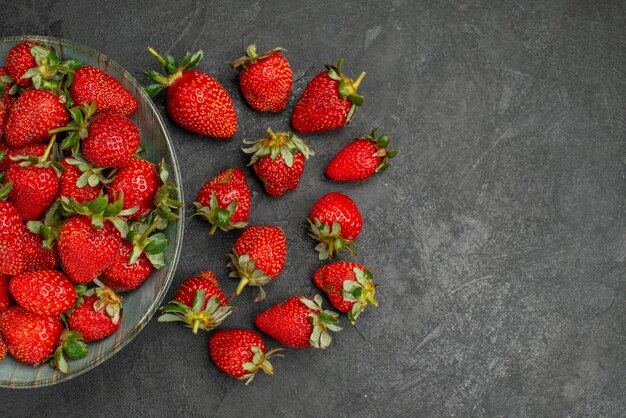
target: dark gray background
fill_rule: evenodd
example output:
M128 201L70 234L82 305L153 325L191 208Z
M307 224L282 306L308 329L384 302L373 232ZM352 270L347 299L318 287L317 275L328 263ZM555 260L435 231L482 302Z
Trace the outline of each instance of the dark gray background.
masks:
M361 89L367 100L350 127L335 132L307 137L318 153L307 165L300 188L276 201L267 197L255 177L248 180L254 192L251 222L280 224L288 234L288 264L278 280L268 287L268 302L254 306L251 291L234 301L240 307L224 325L251 327L254 313L293 294L313 294L312 273L319 264L302 223L314 201L333 189L350 194L361 208L365 219L356 259L370 267L380 283L379 308L367 311L356 328L347 325L328 351L288 350L286 358L275 360L276 376L260 376L249 387L220 373L207 358L208 334L193 336L186 328L152 322L130 345L98 368L69 382L37 391L0 391L1 415L58 414L69 416L162 416L183 415L234 416L624 416L626 324L625 286L626 232L624 228L625 174L626 10L623 2L517 1L368 1L348 2L323 0L312 2L104 2L4 1L0 9L1 35L40 34L65 37L105 52L145 83L142 71L157 67L145 46L176 55L202 48L206 56L200 66L221 81L235 101L240 127L232 141L218 141L191 135L168 121L183 171L186 200L190 203L203 183L220 169L246 164L246 157L238 151L243 139L260 137L266 128L287 129L292 105L322 64L345 56L345 70L355 77L362 68L368 73ZM258 115L245 104L238 91L236 74L223 63L241 55L244 46L256 40L260 49L286 46L296 82L289 110L277 115ZM378 126L391 134L399 153L388 172L360 184L334 184L323 177L324 168L331 156L353 138ZM233 292L236 282L227 278L226 255L238 233L207 237L207 223L187 219L184 249L169 298L184 278L208 267L217 273L227 294Z

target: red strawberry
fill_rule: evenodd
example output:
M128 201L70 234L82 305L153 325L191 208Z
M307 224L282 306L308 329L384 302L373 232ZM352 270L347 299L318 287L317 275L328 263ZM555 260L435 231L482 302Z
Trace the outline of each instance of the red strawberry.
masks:
M204 54L200 51L193 55L187 53L181 66L171 55L164 59L154 49L149 48L150 52L163 64L167 77L153 71L148 71L144 74L158 83L146 87L147 94L154 95L168 87L166 103L169 115L175 123L190 131L201 135L220 138L229 138L235 134L237 127L236 115L233 103L226 90L211 76L203 72L188 69L196 65Z
M8 309L11 304L10 294L9 290L10 276L6 275L0 274L0 313Z
M160 179L154 164L140 158L134 157L129 164L117 172L112 182L108 185L107 190L112 203L114 196L120 197L123 193L124 201L123 209L129 209L134 207L138 207L138 211L126 217L129 221L137 220L148 214L154 208L154 199L160 185Z
M326 65L327 70L314 77L305 89L301 97L295 106L292 116L291 122L294 129L299 132L321 132L341 128L351 122L357 107L362 105L364 99L357 92L359 86L365 75L363 71L355 81L351 80L340 71L344 59L340 59L337 66Z
M54 240L51 245L51 249L44 248L44 238L40 235L24 228L23 250L25 261L25 265L24 272L30 272L42 270L55 270L59 268L60 264L57 244Z
M28 70L37 66L38 64L36 61L35 57L31 52L31 48L34 46L41 46L40 42L32 41L26 41L12 47L7 54L6 63L8 73L15 82L21 87L29 87L32 83L31 78L21 78Z
M374 298L377 286L373 281L372 274L363 266L356 263L340 261L322 266L316 270L313 280L316 285L327 294L332 305L341 312L349 312L349 318L353 325L357 318L367 305L371 303L375 306L378 306L378 302Z
M105 167L122 168L130 164L133 156L140 146L140 136L139 131L135 124L130 120L123 116L110 113L100 113L88 122L87 135L82 141L81 150L83 155L88 162L100 167Z
M231 168L218 173L215 177L204 184L199 193L194 204L196 211L195 215L201 216L213 225L209 234L214 234L218 227L225 231L235 228L242 228L248 225L246 221L249 215L250 209L251 192L246 182L245 174L239 169Z
M124 292L136 289L146 280L153 270L153 266L145 253L142 253L134 263L129 264L129 260L133 251L133 245L126 240L122 240L118 253L111 264L104 271L100 279L105 285L115 291L122 291Z
M230 376L241 380L245 380L247 384L251 382L258 371L262 370L269 375L273 375L273 367L269 361L269 358L282 355L278 353L283 349L274 349L267 352L265 344L261 337L253 331L241 329L229 329L225 330L218 330L211 337L209 343L209 351L211 357L219 369Z
M75 71L72 83L69 90L70 95L75 104L91 103L95 102L98 112L112 112L127 117L133 114L137 109L137 102L130 92L123 87L119 81L97 68L92 66L83 66Z
M316 295L313 299L299 296L292 297L281 303L274 305L267 310L258 314L255 321L256 326L262 331L282 344L296 348L302 348L311 346L315 348L327 348L333 339L327 330L338 332L342 329L336 325L338 321L336 313L326 310L322 310L322 299L321 295Z
M29 311L42 315L58 315L66 311L72 307L77 297L73 286L66 276L60 272L53 270L42 270L40 271L23 273L12 278L10 284L10 290L13 297L18 304Z
M4 143L0 141L0 152L6 151L6 155L4 159L0 163L0 171L7 171L11 165L18 163L18 162L11 159L22 156L31 156L40 157L44 155L48 144L42 143L31 144L19 147L10 147Z
M4 359L7 353L7 347L5 342L1 335L0 336L0 362Z
M59 255L65 272L72 281L79 284L85 284L98 277L113 261L118 252L121 241L120 234L111 221L105 219L101 228L97 229L92 225L92 221L89 217L81 215L74 215L66 220L61 227L58 238Z
M218 286L217 279L211 271L207 270L201 272L199 276L190 277L182 283L177 292L175 299L160 309L163 313L158 320L160 322L182 322L187 326L191 328L193 333L197 333L198 329L210 330L221 324L224 320L232 311L232 307L228 304L228 300Z
M316 153L302 140L291 133L281 132L275 133L268 128L268 136L253 142L243 142L253 146L242 149L246 153L253 154L250 162L256 174L263 183L268 194L273 197L277 197L296 188L303 172L305 159Z
M292 71L288 61L281 53L287 51L280 47L260 54L256 54L256 45L252 44L246 50L247 55L229 64L234 68L242 68L239 80L240 87L242 94L250 106L254 109L261 112L280 112L286 108L292 89Z
M310 227L310 236L321 242L315 247L319 254L319 259L324 260L332 257L334 253L344 249L354 254L353 246L356 244L352 241L359 235L362 225L362 217L356 205L352 199L345 195L338 192L332 192L319 199L314 205L310 212L308 220Z
M104 179L101 172L102 169L93 168L86 162L72 158L65 158L60 162L65 170L61 173L60 182L60 195L68 199L72 198L79 203L96 199L99 195L101 191L101 183Z
M43 316L26 310L19 306L13 306L6 311L0 314L0 331L6 343L9 353L17 360L24 363L35 365L43 363L48 357L52 355L56 347L58 346L63 329L63 325L59 316Z
M50 139L52 135L47 131L65 126L70 119L64 105L59 102L59 98L53 94L47 91L35 89L29 89L24 92L16 99L11 108L5 129L4 135L6 143L10 146L16 147L39 142L44 142Z
M2 199L7 196L12 186L10 183L0 189L0 274L14 275L19 274L25 269L25 259L23 251L24 246L23 237L23 229L22 220L16 208L10 203Z
M5 126L8 119L8 116L14 100L14 96L9 94L12 84L12 79L8 74L7 67L0 67L0 139L2 139L4 132Z
M264 285L274 280L284 267L286 258L286 238L282 229L275 226L248 226L234 244L232 252L229 256L230 260L228 265L231 269L230 277L239 277L240 281L236 291L238 296L246 285L257 286L260 292L255 301L263 300L265 296Z
M336 154L329 164L326 170L326 175L333 180L342 181L361 181L377 173L386 170L389 164L389 159L395 157L396 151L386 149L390 138L386 135L382 135L377 139L375 129L370 135L366 135L355 140L346 146Z
M81 302L70 314L68 318L69 327L73 330L81 333L85 342L99 340L107 337L114 333L120 326L123 315L123 310L121 306L121 298L108 288L100 286L89 290L83 297Z

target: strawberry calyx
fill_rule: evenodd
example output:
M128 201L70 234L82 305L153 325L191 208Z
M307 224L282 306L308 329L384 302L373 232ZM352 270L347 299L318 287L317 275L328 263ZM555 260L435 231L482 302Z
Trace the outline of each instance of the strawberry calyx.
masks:
M269 127L267 130L267 136L255 141L248 141L244 140L244 144L252 145L248 148L242 147L242 151L247 154L253 154L248 165L252 165L265 156L269 156L273 162L280 155L288 167L292 167L294 162L294 157L299 151L307 159L316 153L303 140L296 136L291 132L273 132Z
M39 157L35 156L28 156L22 155L9 157L14 161L19 162L19 166L22 167L34 166L40 168L53 168L58 175L66 169L58 162L58 158L55 157L56 153L51 153L56 143L56 135L52 135L52 136L43 155Z
M233 271L229 275L229 277L240 278L240 280L236 290L235 295L240 295L244 288L249 285L258 287L259 293L254 301L257 302L264 300L266 296L263 286L273 280L275 276L267 276L264 271L256 268L256 260L250 258L248 254L239 255L233 248L233 252L228 255L230 261L227 266Z
M221 305L217 296L213 295L208 301L203 309L206 299L206 295L203 289L199 289L195 292L192 307L173 299L168 305L164 306L160 309L163 314L158 318L158 322L182 322L188 327L192 328L192 333L197 334L199 329L210 331L219 325L232 313L233 307L230 305Z
M332 337L328 331L338 332L343 329L337 325L338 321L338 314L329 310L323 310L322 308L323 298L318 294L312 299L305 297L300 298L301 302L310 309L316 311L308 314L314 329L310 337L310 343L312 347L324 349L328 347L332 341Z
M333 222L332 226L327 223L322 223L317 217L313 220L307 217L310 233L307 235L319 241L315 248L315 250L319 252L318 257L321 260L326 260L333 257L334 254L342 250L347 251L353 255L355 254L354 246L356 245L354 241L345 239L341 237L341 225L337 222Z
M95 102L90 103L92 104L83 103L79 106L68 109L71 119L68 125L47 131L50 135L68 132L61 144L61 149L71 149L74 156L78 155L80 140L86 138L88 135L88 127L90 121L97 111Z
M66 328L61 335L59 345L55 351L53 357L50 362L51 367L60 371L65 374L70 373L70 368L67 362L67 359L75 360L86 357L88 353L88 349L83 336L80 332L68 329L66 323ZM64 322L66 322L65 318L62 316Z
M42 220L32 221L28 221L26 225L31 232L41 235L43 239L43 248L47 250L51 250L53 241L55 241L59 235L60 229L63 223L63 215L62 217L63 208L60 199L56 199L47 210Z
M177 189L176 185L168 181L169 173L166 167L164 159L159 165L159 177L162 183L155 196L154 200L155 208L152 212L163 220L158 225L158 229L166 229L168 221L178 220L180 216L176 213L184 204L172 197L172 194L176 193Z
M93 303L93 308L96 312L105 313L111 320L112 324L118 324L123 316L122 298L111 289L107 287L97 279L93 279L96 286L91 288L84 293L85 296L94 296L98 299Z
M172 56L168 55L164 58L153 49L149 46L148 51L157 58L157 59L163 66L166 75L163 75L155 71L151 70L144 72L145 75L157 83L146 86L145 90L148 95L152 96L157 94L166 88L170 86L181 76L183 72L197 65L203 56L203 51L200 50L193 54L189 52L186 53L181 64Z
M6 94L11 94L11 91L13 91L12 95L13 93L14 95L17 91L17 87L14 88L15 85L10 75L6 74L0 76L0 98L2 98L6 92ZM7 91L7 86L10 86L8 90Z
M77 214L87 216L91 218L91 224L94 229L101 229L104 225L104 221L108 220L117 228L123 238L127 237L129 230L129 226L126 221L125 217L136 212L139 208L135 207L123 210L123 193L120 193L119 198L110 204L108 197L101 195L92 201L87 201L79 203L71 197L69 199L63 195L61 198L61 204L66 216L71 216Z
M234 61L228 63L233 69L242 68L245 70L250 65L254 64L259 61L272 55L278 53L286 52L287 50L283 48L279 47L266 51L262 53L258 54L256 48L256 44L252 44L247 47L246 51L246 55L241 57Z
M37 89L47 90L51 92L65 100L65 88L71 84L73 74L81 65L80 61L74 59L65 61L61 61L53 48L48 46L37 43L33 43L30 49L31 55L35 58L36 66L26 71L21 77L23 79L31 78L33 87ZM15 94L18 87L16 83L9 92L9 94Z
M70 165L74 166L82 173L78 178L75 185L79 188L83 188L88 186L95 187L99 184L105 185L111 183L113 179L104 175L105 168L94 167L79 156L73 156L75 157L65 159L65 162Z
M212 192L208 208L197 201L193 203L196 209L195 213L191 216L199 216L205 219L212 224L209 234L213 236L217 229L218 228L224 231L228 231L232 229L245 227L248 223L246 222L231 222L231 218L234 214L236 210L238 202L236 198L224 209L220 207L216 194Z
M13 182L11 181L1 187L0 188L0 200L5 200L8 196L12 188L13 184ZM4 176L4 173L2 173L2 176ZM4 180L0 179L0 182Z
M152 212L144 221L131 223L127 239L134 246L129 257L128 264L131 265L137 262L143 252L155 269L159 269L165 266L164 254L163 254L168 242L164 233L160 232L156 232L164 220L155 213L157 212Z
M378 127L369 134L363 136L357 139L370 141L377 146L377 151L372 154L372 157L378 158L380 161L380 163L376 169L376 172L381 172L387 169L389 165L389 160L394 157L397 153L395 149L387 149L390 140L389 135L383 134L377 137L377 133Z
M247 385L252 381L259 370L263 370L268 375L273 375L274 370L272 365L269 360L271 357L285 357L282 353L283 349L279 348L273 349L263 353L260 347L254 345L249 348L253 354L252 361L243 363L242 367L247 373L237 379L242 380L246 380L245 384Z
M339 94L342 99L348 99L352 104L346 119L346 124L350 123L353 119L356 108L362 105L364 101L364 97L358 94L358 88L367 73L361 72L356 80L352 80L342 73L343 58L340 58L336 67L330 64L326 64L325 66L328 70L327 74L329 78L338 81L338 88Z
M355 302L348 314L348 318L353 326L360 314L369 303L377 307L378 303L374 298L377 286L373 281L373 275L367 269L363 270L357 267L353 269L356 280L344 280L341 292L343 300L349 302Z

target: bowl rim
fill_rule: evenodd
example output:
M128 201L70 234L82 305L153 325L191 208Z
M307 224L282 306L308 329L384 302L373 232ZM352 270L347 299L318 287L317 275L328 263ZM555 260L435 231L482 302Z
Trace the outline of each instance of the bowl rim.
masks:
M151 320L170 287L179 261L183 241L185 208L184 204L179 210L179 218L176 223L176 240L171 259L168 263L165 281L152 304L136 325L123 337L86 365L78 369L73 369L66 375L61 373L39 380L28 382L17 382L0 378L0 388L27 389L51 386L58 383L64 382L87 372L109 359L127 345L145 326ZM167 171L174 172L174 182L177 188L177 199L184 203L181 174L175 150L168 131L160 113L156 108L152 100L144 90L142 85L134 78L132 74L115 61L102 53L92 48L64 38L35 35L20 35L14 36L0 37L0 43L19 43L29 40L38 41L59 48L61 54L65 46L82 51L97 58L98 61L106 61L109 66L127 78L131 85L136 88L154 116L158 127L163 133L167 149L171 156L172 162Z

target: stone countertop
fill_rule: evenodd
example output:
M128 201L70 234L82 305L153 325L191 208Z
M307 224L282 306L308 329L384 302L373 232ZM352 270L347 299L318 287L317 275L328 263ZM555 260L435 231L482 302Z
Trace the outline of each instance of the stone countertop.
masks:
M348 75L368 71L361 88L366 100L351 126L335 132L305 136L318 153L308 163L299 189L279 199L270 199L248 168L253 195L251 223L283 226L288 236L288 264L278 280L267 287L268 301L255 306L251 290L236 300L238 308L224 326L252 327L255 313L294 294L313 294L312 274L319 264L303 223L311 206L323 194L336 190L349 194L363 210L364 223L355 260L364 263L378 278L380 308L367 310L355 328L344 320L344 328L328 351L288 350L285 358L275 360L275 377L259 376L249 387L220 373L207 357L208 334L193 335L184 327L152 321L128 347L91 372L53 387L26 391L0 390L2 416L245 416L626 416L625 196L626 9L617 2L364 1L266 2L137 1L73 2L49 1L3 1L0 10L2 35L37 34L67 38L104 52L146 84L142 71L158 67L145 46L180 56L187 50L205 50L201 66L224 85L234 99L240 126L233 140L201 139L166 120L180 160L188 206L206 180L229 166L243 167L248 160L239 150L244 138L260 138L267 127L286 130L294 102L323 64L344 57ZM294 72L294 90L288 111L275 115L257 114L246 105L239 92L236 73L225 65L255 40L261 50L283 45ZM337 184L324 179L325 164L345 143L377 126L389 133L399 153L386 173L359 184ZM207 223L186 218L184 249L168 299L183 279L208 267L216 272L227 295L235 289L235 280L227 279L226 256L238 232L209 237ZM162 97L156 102L165 114Z

